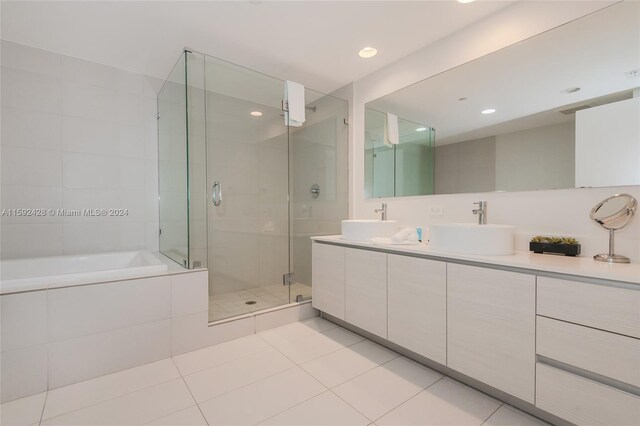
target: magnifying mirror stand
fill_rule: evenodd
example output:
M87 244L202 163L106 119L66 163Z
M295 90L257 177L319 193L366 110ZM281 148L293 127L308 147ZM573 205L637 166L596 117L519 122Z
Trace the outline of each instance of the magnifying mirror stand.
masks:
M609 254L598 254L594 256L595 260L604 262L613 263L630 263L630 259L628 257L614 254L614 237L615 229L609 229Z

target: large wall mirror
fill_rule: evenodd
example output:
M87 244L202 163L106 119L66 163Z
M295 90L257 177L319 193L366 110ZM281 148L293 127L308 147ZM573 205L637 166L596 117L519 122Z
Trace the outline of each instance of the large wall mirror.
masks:
M402 89L365 104L365 194L367 198L420 195L632 185L640 185L640 2L622 2Z

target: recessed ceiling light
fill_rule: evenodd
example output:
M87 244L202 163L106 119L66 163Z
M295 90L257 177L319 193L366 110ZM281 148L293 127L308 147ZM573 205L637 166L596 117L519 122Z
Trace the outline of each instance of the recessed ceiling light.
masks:
M565 89L566 94L567 93L574 93L579 91L582 89L579 87L572 87Z
M253 111L249 114L256 117L259 117L263 115L263 113L259 111Z
M467 99L466 97L462 97L457 100L463 102L467 100Z
M491 109L486 109L481 111L481 113L486 115L489 114L495 113L496 111L495 109L489 108Z
M456 0L460 3L465 4L473 2L475 0Z
M418 127L420 128L416 128L415 131L418 132L423 132L427 130L427 128L425 127Z
M359 56L363 58L371 58L377 55L377 49L373 47L365 47L359 51Z

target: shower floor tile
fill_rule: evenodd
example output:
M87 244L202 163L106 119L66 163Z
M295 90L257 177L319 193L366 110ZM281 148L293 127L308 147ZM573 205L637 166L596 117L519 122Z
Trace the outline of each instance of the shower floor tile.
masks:
M225 293L211 295L209 298L209 321L212 322L279 306L288 304L295 301L296 296L301 295L305 299L311 297L311 286L299 283L295 283L290 286L291 302L289 298L289 287L281 285L265 286Z
M333 425L399 424L434 425L454 424L459 426L506 425L548 426L544 422L502 402L365 339L321 318L312 318L160 361L4 404L0 408L2 425L134 425L151 424L184 426L214 424ZM320 348L314 361L295 356L305 347ZM157 374L158 367L168 374Z

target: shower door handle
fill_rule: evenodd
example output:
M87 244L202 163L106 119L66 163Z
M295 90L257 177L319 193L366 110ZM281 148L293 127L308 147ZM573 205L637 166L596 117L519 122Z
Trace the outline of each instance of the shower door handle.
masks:
M216 206L220 206L222 203L222 191L221 182L217 181L215 181L213 186L212 189L212 195L213 205Z

